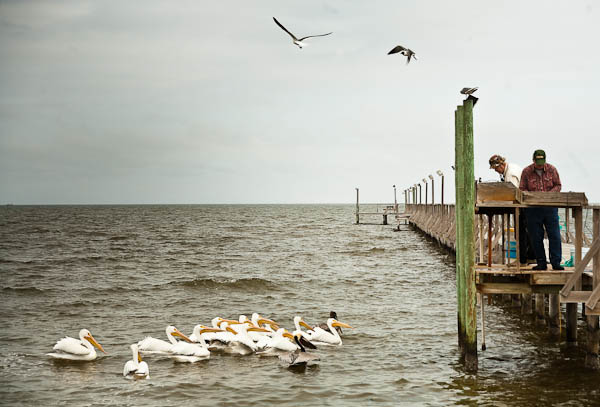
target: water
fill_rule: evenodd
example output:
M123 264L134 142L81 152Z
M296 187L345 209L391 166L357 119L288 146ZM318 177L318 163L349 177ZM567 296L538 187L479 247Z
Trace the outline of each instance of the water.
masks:
M585 371L583 349L554 342L546 334L506 306L487 306L487 351L480 353L480 369L476 376L465 372L457 358L454 257L408 227L394 233L391 226L353 225L353 205L246 205L242 206L56 206L34 207L9 206L0 208L0 267L2 304L0 318L0 403L10 405L140 405L159 406L179 404L234 406L243 405L446 405L450 404L513 405L553 404L594 405L600 404L600 373ZM193 364L177 364L168 359L148 356L151 380L132 382L121 377L124 363L131 357L128 345L148 335L165 339L164 328L170 323L189 334L196 323L207 323L215 316L231 317L258 312L291 328L294 315L301 315L310 323L324 322L330 310L337 311L339 319L356 328L344 330L343 347L319 347L320 365L293 371L272 358L213 355L209 360ZM88 328L109 353L90 363L61 363L44 356L61 336L76 336L82 327Z

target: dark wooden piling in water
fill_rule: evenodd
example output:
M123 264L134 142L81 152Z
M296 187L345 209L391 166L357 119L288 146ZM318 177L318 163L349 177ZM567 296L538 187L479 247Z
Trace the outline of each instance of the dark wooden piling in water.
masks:
M473 143L473 101L465 100L462 106L458 106L455 112L455 168L456 190L456 254L458 329L458 340L462 358L468 370L476 370L478 366L477 343L477 322L475 272L474 220L475 216L474 152Z

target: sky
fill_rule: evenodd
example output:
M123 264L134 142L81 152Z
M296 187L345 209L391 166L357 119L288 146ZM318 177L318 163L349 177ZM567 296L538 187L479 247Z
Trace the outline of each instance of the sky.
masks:
M564 191L585 192L590 202L600 202L600 102L600 58L597 42L600 37L600 3L592 1L372 1L174 1L0 0L0 204L134 204L355 203L355 188L360 188L360 202L393 202L396 184L398 201L404 202L403 190L434 173L437 203L440 195L438 169L445 174L445 202L454 201L454 109L463 101L460 88L477 86L479 100L474 111L475 177L488 182L499 178L487 165L490 155L500 154L523 167L530 164L534 149L545 149L548 162L558 168ZM273 21L273 16L298 36L334 32L330 36L308 39L310 45L300 50ZM402 54L386 55L397 44L413 49L419 59L408 64Z

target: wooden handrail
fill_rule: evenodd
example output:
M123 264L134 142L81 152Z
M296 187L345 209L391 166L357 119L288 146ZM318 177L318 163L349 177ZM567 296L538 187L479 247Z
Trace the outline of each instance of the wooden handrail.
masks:
M594 256L600 249L600 237L593 242L593 243L589 250L580 263L577 264L573 273L569 278L563 287L560 291L560 295L563 297L567 297L574 287L576 282L581 276L585 268Z

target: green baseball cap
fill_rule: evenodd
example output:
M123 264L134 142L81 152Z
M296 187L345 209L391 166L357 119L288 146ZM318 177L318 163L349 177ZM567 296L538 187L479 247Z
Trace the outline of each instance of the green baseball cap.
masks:
M544 165L546 161L546 154L544 150L540 149L537 149L533 154L533 159L537 165Z

